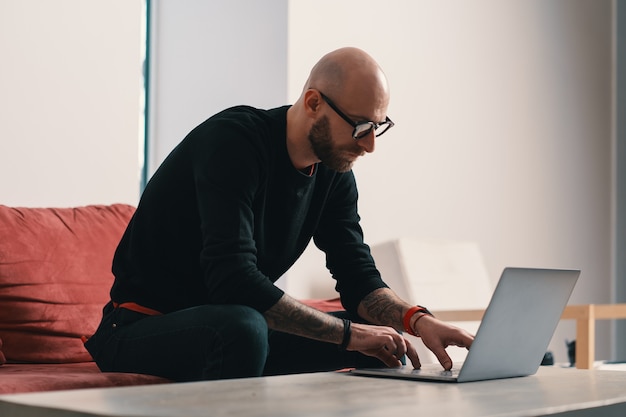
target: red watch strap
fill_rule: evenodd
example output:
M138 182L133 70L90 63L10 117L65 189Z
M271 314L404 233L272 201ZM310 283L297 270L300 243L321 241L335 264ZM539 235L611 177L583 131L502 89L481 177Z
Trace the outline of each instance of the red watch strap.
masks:
M418 313L422 313L418 319L425 315L432 315L428 309L424 307L420 306L415 306L410 308L404 316L403 321L403 325L406 332L414 336L418 336L413 330L410 325L411 318Z

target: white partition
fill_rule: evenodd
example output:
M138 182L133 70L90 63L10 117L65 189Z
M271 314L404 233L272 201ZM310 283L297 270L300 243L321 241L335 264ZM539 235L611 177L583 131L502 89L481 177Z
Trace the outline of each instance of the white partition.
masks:
M207 1L203 0L163 0L151 2L150 67L151 77L149 111L147 173L148 179L175 146L194 128L204 120L227 107L243 104L267 108L287 104L287 0L258 1L252 0Z

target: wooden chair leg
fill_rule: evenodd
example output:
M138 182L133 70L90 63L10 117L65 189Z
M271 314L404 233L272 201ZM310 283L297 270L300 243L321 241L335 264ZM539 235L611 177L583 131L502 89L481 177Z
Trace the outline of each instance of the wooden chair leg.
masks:
M595 356L595 313L593 305L588 305L586 313L584 316L577 319L576 340L576 367L579 369L589 369L593 368Z

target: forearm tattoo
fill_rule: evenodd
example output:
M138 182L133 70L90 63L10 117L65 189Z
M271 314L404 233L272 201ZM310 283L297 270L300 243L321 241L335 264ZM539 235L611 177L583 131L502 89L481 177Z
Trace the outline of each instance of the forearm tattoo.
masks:
M378 289L367 295L361 302L360 314L371 323L393 327L398 330L402 331L403 312L407 307L404 302L400 299L391 291L387 289Z
M322 341L340 344L343 338L343 321L330 315L303 304L285 294L277 303L264 313L264 317L266 318L269 328L280 331Z

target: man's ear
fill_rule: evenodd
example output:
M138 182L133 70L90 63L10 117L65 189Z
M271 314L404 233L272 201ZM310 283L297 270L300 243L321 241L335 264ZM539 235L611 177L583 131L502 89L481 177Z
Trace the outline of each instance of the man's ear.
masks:
M307 114L312 117L316 117L319 111L321 102L321 95L317 90L313 89L308 89L304 94L304 108Z

